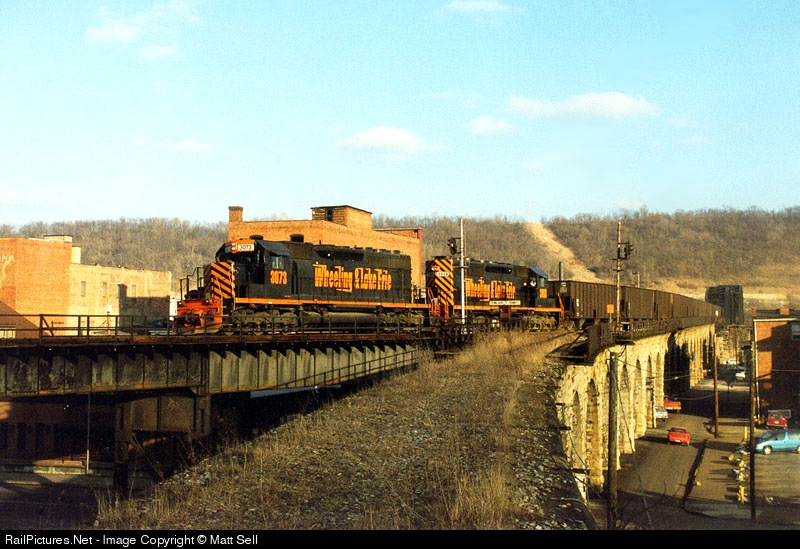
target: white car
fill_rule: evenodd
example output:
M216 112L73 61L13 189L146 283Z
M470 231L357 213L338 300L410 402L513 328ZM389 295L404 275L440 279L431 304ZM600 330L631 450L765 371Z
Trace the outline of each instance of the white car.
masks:
M655 419L658 420L664 420L668 419L669 415L668 412L665 407L661 406L656 406L655 409Z
M744 371L737 371L735 374L735 379L738 380L745 380L747 376L746 372Z

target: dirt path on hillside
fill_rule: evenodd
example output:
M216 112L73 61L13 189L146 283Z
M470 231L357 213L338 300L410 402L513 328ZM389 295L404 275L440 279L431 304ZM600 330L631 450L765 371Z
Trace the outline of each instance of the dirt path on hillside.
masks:
M531 234L542 246L545 250L547 255L558 259L563 265L565 274L565 278L569 279L593 282L601 282L601 280L580 261L569 248L565 247L552 232L542 224L530 222L525 224L526 228Z

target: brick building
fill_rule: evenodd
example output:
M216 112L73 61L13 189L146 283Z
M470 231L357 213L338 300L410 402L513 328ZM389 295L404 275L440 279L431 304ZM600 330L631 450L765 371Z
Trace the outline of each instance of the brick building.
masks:
M166 318L170 313L171 273L81 264L81 247L73 246L71 237L59 235L40 238L0 238L0 337L36 337L42 319L55 334L78 335L89 325L92 329L125 328L149 319ZM0 401L0 468L19 459L60 456L56 463L61 463L85 452L87 409L77 396L73 402L43 403L38 402ZM104 449L113 441L113 428L93 435L93 459L110 460ZM92 420L113 426L113 406L96 403L91 407Z
M0 337L32 337L30 330L38 329L41 315L45 315L49 327L73 330L80 315L85 324L87 317L93 317L92 325L108 324L109 317L119 317L124 326L125 316L130 324L134 317L151 318L164 318L170 314L171 273L165 272L81 264L81 249L73 245L71 236L58 235L32 239L16 238L0 238Z
M313 207L311 220L243 221L243 208L238 206L229 206L228 239L245 238L255 235L261 235L266 240L287 241L301 234L304 241L311 243L393 250L409 255L411 259L411 280L416 282L418 288L425 288L422 260L422 228L373 229L371 212L345 205L335 206Z
M753 324L751 372L757 378L756 393L758 409L762 416L770 409L791 409L795 421L800 414L800 312L786 308L775 311L752 310Z

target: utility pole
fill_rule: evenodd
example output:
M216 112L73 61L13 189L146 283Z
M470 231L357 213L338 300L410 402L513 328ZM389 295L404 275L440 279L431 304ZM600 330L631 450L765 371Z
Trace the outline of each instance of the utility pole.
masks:
M749 435L749 444L750 464L749 485L750 489L749 494L751 517L752 522L756 520L756 499L755 488L756 490L755 479L756 474L755 465L755 417L758 410L756 403L756 376L753 371L751 365L749 386L750 390Z
M618 399L617 390L617 361L618 355L614 352L609 352L609 406L608 417L609 429L607 483L607 516L606 529L614 529L616 523L617 509L617 496L618 442L617 413L617 403Z
M461 254L460 258L461 262L461 314L462 326L466 326L465 293L465 280L466 274L465 251L464 228L462 217L460 220L460 240L461 244L460 249Z
M458 255L460 256L460 263L457 268L460 270L460 294L461 322L462 326L466 326L466 311L465 288L466 267L465 246L464 236L463 217L460 221L460 238L452 237L448 239L448 244L450 251L451 259Z
M714 389L714 404L715 410L714 414L715 422L715 438L719 438L719 406L718 383L718 358L715 352L714 361L713 383Z
M616 274L615 308L614 310L615 316L614 329L614 333L618 333L620 329L620 312L621 290L621 286L620 279L622 268L621 237L621 227L622 223L618 221L617 242Z
M621 229L622 223L618 221L617 242L616 267L615 266L616 276L616 281L615 304L614 310L615 318L613 331L616 335L620 332L621 312L621 272L623 271L622 262L629 259L633 249L633 245L629 242L621 242Z

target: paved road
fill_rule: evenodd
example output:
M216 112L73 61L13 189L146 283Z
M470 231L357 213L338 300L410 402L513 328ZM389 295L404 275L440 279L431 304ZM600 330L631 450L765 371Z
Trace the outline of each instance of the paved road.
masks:
M19 529L31 530L60 529L72 530L93 523L97 509L97 499L93 488L82 483L78 484L66 479L60 482L53 482L44 476L27 474L19 475L3 473L0 485L0 529L6 530Z
M774 453L768 456L756 454L756 505L752 508L749 501L742 503L738 500L738 486L743 485L749 495L749 478L737 479L734 470L740 463L728 459L747 435L749 392L748 382L718 383L720 418L715 422L713 381L708 378L681 397L683 411L670 417L636 441L636 455L623 455L618 476L618 527L632 529L727 530L800 529L800 453ZM692 444L688 447L669 445L665 442L667 428L674 425L680 425L688 428L692 435ZM594 502L594 514L604 525L606 513L604 502ZM749 469L749 455L745 453L745 467Z
M0 472L0 530L78 530L93 527L97 513L99 502L109 501L115 498L111 476L88 476L72 474L44 474ZM141 477L132 479L132 493L142 493L151 484L149 479Z

